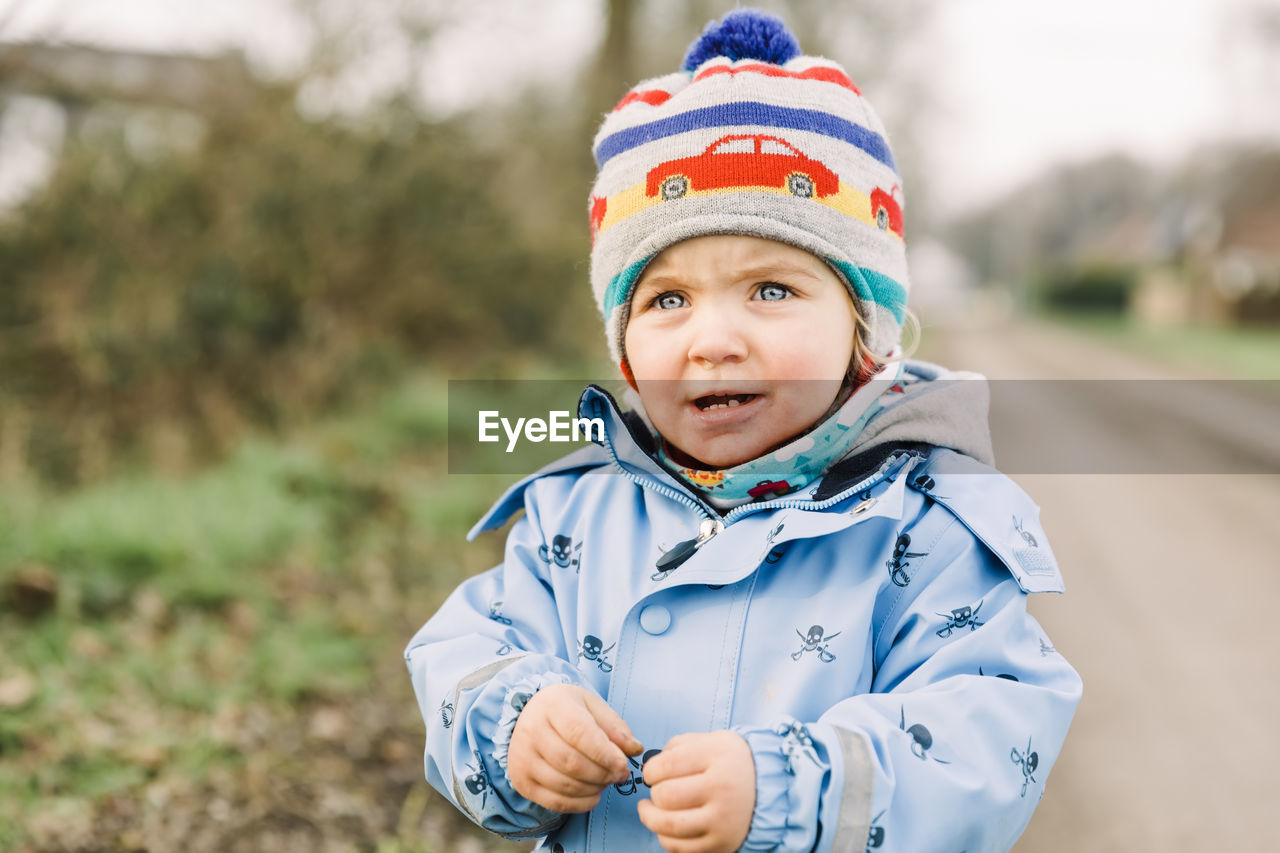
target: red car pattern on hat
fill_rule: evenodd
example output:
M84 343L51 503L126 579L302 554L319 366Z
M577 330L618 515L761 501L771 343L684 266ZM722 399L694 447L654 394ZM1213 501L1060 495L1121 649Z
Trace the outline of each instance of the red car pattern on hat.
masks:
M872 212L878 226L883 230L891 230L900 237L904 237L903 218L900 204L891 193L900 191L896 184L889 192L878 188L871 192L870 197Z
M590 215L590 232L592 245L594 243L607 211L607 198L592 196L590 199L591 204Z
M745 187L780 187L801 198L833 196L839 192L839 178L819 161L809 158L781 138L763 134L732 134L716 140L700 155L667 161L650 170L647 176L646 194L651 197L660 195L665 200L680 198L690 191Z

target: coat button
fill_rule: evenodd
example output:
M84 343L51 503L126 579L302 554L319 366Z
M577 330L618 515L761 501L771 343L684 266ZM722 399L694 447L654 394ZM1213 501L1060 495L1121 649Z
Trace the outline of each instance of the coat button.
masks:
M668 629L671 623L671 615L668 609L659 605L651 605L644 608L640 614L640 626L648 633L652 635L660 635Z

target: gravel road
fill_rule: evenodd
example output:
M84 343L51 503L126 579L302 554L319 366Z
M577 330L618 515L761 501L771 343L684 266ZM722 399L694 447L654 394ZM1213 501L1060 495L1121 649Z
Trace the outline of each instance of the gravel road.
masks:
M1255 460L1269 474L1103 473L1108 453L1101 453L1083 474L1013 474L1043 509L1041 519L1065 576L1067 596L1034 596L1031 609L1084 679L1085 693L1063 752L1049 779L1045 797L1016 850L1021 853L1152 851L1280 850L1280 484L1280 403L1234 392L1258 389L1227 383L1172 413L1155 381L1140 383L1122 417L1091 414L1052 393L1055 383L1040 383L1034 414L1066 430L1095 430L1121 468L1128 452L1162 447L1170 470L1180 470L1177 433L1231 448L1231 462L1210 456L1205 470L1240 471L1239 460ZM1016 326L964 330L929 329L931 356L950 367L976 370L993 379L1055 379L1163 380L1187 378L1153 362L1108 349L1067 330L1021 322ZM1216 412L1230 412L1215 427Z

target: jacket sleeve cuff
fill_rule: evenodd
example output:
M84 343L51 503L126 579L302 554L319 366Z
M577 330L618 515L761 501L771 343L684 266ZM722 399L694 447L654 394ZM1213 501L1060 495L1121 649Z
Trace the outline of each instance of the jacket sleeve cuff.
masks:
M480 685L460 723L465 729L465 735L454 749L461 747L461 754L454 753L454 791L457 802L475 821L485 828L511 839L530 838L547 834L565 820L565 815L547 809L527 799L516 791L506 772L510 739L519 713L536 690L554 683L577 683L572 666L561 659L542 655L528 655L513 662Z
M508 760L510 741L520 714L535 693L547 686L572 683L568 676L560 672L543 672L527 676L516 681L507 688L493 736L493 758L505 774L508 768Z
M820 794L829 772L829 766L804 725L788 718L773 729L733 729L746 740L752 751L756 774L756 803L748 834L741 851L809 850L815 842Z

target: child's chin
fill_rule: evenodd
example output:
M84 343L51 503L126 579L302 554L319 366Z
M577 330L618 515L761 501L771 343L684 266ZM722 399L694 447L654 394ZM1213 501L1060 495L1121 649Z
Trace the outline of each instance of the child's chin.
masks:
M735 448L703 448L703 455L693 454L687 454L693 462L693 467L703 470L714 470L731 468L750 461L762 455L764 450L757 451L739 447Z

